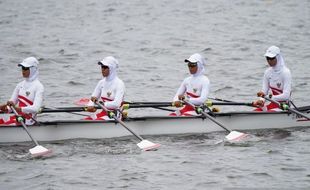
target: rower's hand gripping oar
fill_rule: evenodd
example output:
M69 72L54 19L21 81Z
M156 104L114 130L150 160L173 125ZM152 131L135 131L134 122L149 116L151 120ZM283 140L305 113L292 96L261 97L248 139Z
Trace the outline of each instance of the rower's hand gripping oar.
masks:
M310 120L310 118L306 115L296 110L291 108L286 104L282 104L279 102L272 99L267 96L264 96L263 98L271 102L276 104L283 110L288 110L294 113L307 119Z
M248 136L247 134L236 131L233 131L224 126L224 125L211 116L207 113L202 110L202 108L198 108L197 112L203 115L215 123L228 132L230 133L224 137L229 141L238 141L247 136ZM196 110L196 106L191 103L185 100L182 101L184 102L192 107Z
M137 146L141 149L145 151L154 150L155 150L161 145L156 143L154 143L142 138L141 136L137 134L133 131L127 126L126 125L121 119L117 118L117 117L114 113L109 111L106 107L97 101L96 100L95 104L102 108L105 112L109 114L109 117L111 117L125 128L137 138L142 141L137 144Z
M36 146L33 148L29 149L29 151L31 154L31 155L35 157L42 156L46 155L52 152L52 151L38 144L38 142L33 138L28 129L26 123L25 125L24 119L23 117L19 115L13 106L10 106L10 107L14 113L16 117L17 122L21 123L24 129L27 133L28 135L35 144Z

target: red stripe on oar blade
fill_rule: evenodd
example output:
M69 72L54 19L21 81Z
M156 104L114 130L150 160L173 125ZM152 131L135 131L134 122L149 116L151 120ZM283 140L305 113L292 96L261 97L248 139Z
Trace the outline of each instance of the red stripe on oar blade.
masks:
M155 145L142 149L145 151L157 150L157 148L158 148L162 145L158 144L153 144Z

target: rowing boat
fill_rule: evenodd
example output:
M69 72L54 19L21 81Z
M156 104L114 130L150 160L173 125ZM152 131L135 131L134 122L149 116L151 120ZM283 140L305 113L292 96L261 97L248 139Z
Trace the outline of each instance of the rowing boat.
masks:
M52 121L42 121L32 126L28 126L30 133L39 141L52 141L81 138L93 139L112 138L128 136L131 134L126 130L117 122L113 120L109 121L66 120L54 120ZM179 117L167 116L145 116L141 117L127 117L124 121L132 130L141 135L162 135L196 133L209 133L219 131L224 131L217 124L202 116ZM241 130L274 129L281 129L295 127L310 127L310 120L304 118L291 112L286 111L278 112L262 112L244 111L242 112L228 112L214 113L214 117L219 121L233 130ZM23 142L30 141L29 137L20 126L0 126L0 143ZM309 117L310 115L310 106L304 106L297 109Z

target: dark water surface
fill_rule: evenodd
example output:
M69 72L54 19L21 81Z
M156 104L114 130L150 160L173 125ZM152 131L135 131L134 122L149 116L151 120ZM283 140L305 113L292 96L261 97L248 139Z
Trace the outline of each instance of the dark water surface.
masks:
M16 65L25 57L34 56L40 59L40 79L45 86L45 103L46 107L65 106L73 106L73 101L89 96L101 76L97 61L108 55L113 55L120 60L119 76L126 83L126 100L137 101L170 101L188 70L182 61L195 52L203 54L208 60L206 72L212 84L210 96L239 101L252 101L260 88L263 72L267 66L263 54L269 46L276 45L281 48L287 65L291 70L293 77L293 99L296 105L309 105L310 55L310 0L290 1L267 0L257 1L238 0L234 1L223 0L213 1L157 0L102 1L34 0L0 0L0 102L7 101L22 75ZM307 127L298 129L249 131L253 136L249 141L235 144L213 144L225 136L224 132L198 135L152 136L146 138L163 145L157 152L139 152L134 138L95 140L76 139L68 141L44 143L44 146L52 148L54 152L51 157L43 159L32 159L27 153L32 143L0 145L0 189L204 189L310 189L310 131ZM41 120L59 117L54 115L41 115ZM157 111L147 110L142 113L148 115L157 113ZM141 110L135 110L132 115L142 115ZM241 108L232 107L221 110L237 109ZM64 117L80 117L68 114Z

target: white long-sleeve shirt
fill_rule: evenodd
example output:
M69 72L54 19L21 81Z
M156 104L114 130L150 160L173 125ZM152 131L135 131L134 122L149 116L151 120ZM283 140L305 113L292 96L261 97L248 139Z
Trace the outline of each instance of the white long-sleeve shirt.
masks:
M105 101L104 105L109 109L116 109L120 107L122 103L124 96L125 90L125 86L122 80L121 80L117 77L116 76L113 80L109 81L106 80L106 78L103 78L103 79L99 81L95 89L92 94L92 96L97 97L98 100L101 100L100 99ZM90 101L91 102L87 105L89 106L93 106L95 104L94 103Z
M291 93L291 83L292 79L290 70L286 67L284 66L281 72L273 72L272 68L271 67L266 70L264 74L263 81L262 91L267 95L270 90L272 94L272 99L276 101L287 101L290 99Z
M37 113L40 109L42 105L43 101L44 87L41 82L37 79L35 80L30 82L26 81L25 80L17 84L16 88L15 88L11 97L10 100L17 104L21 107L22 112L26 113L30 113L32 114Z
M179 95L183 95L187 96L189 102L195 105L200 105L204 103L207 100L209 92L210 84L208 77L207 77L204 75L201 75L197 76L191 76L184 79L175 96L173 100L173 101L177 101L179 100L178 97Z
M25 80L17 84L16 88L15 88L11 97L9 101L12 101L13 103L18 105L21 109L22 114L28 114L26 115L28 116L25 115L25 124L27 125L31 125L35 123L36 115L39 112L43 102L44 91L44 87L41 82L37 79L36 79L32 81L27 81Z

